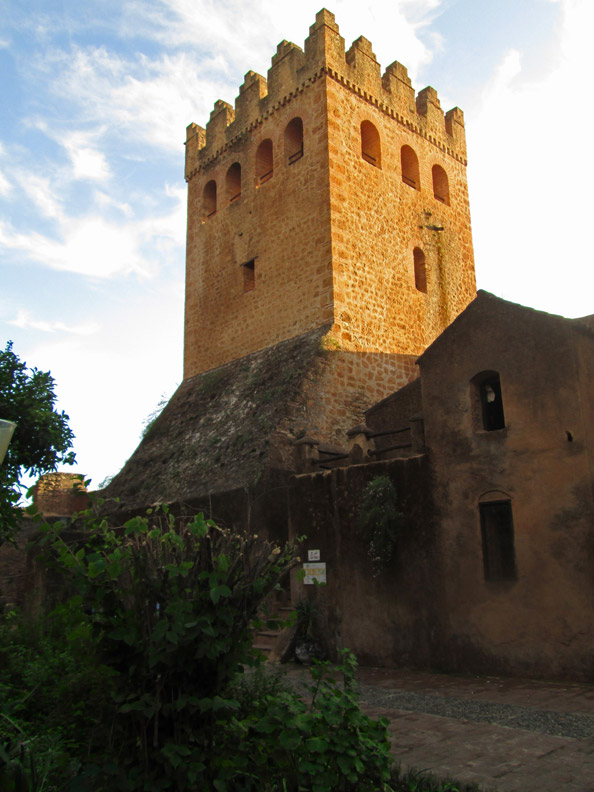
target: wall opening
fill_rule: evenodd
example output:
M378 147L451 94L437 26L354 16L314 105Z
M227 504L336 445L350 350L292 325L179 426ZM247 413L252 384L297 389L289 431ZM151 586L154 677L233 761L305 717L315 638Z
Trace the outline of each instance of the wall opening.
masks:
M303 123L301 118L297 117L291 120L285 129L284 138L285 155L289 165L293 164L303 156L304 149L303 144Z
M433 188L434 196L437 200L447 205L450 205L449 186L448 179L446 171L441 166L436 164L432 169Z
M380 137L377 129L371 122L364 120L361 124L361 156L367 162L381 169L381 150Z
M505 428L505 419L500 378L499 373L495 371L482 371L471 380L471 389L472 409L474 428L489 431L493 431Z
M517 578L515 558L514 535L511 500L502 500L479 503L483 556L485 581L513 580Z
M259 144L256 155L256 182L257 186L263 184L272 178L273 174L273 145L271 139L265 139Z
M401 159L402 181L409 186L420 191L420 186L419 165L417 156L414 150L409 145L404 145L401 149Z
M243 276L243 291L247 292L255 289L255 259L246 262L241 265L242 272Z
M424 252L419 248L415 248L413 252L414 262L414 268L415 288L422 293L427 293L426 261Z
M226 175L226 184L227 198L230 204L232 203L241 197L241 166L238 162L234 162L229 168Z
M217 195L217 186L215 180L211 180L204 186L202 201L202 220L204 221L216 213Z

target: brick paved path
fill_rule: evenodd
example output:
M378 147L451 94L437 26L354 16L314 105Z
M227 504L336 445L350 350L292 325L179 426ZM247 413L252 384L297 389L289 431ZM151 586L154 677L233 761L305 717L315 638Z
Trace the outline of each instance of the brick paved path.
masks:
M404 768L426 769L437 775L451 776L461 781L480 783L482 789L508 792L594 792L594 684L550 683L525 680L466 677L417 672L360 669L361 701L364 709L375 717L386 716L390 721L389 731L394 754Z

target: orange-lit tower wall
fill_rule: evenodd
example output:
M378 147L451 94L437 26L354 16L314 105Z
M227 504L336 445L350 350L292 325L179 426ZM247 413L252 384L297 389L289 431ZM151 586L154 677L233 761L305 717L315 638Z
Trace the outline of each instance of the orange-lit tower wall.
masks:
M414 376L414 360L476 296L466 169L466 150L462 110L455 108L444 115L434 88L425 88L416 98L405 68L396 61L382 74L369 42L361 36L347 52L332 13L321 10L302 49L284 40L278 47L266 79L249 71L233 107L218 100L205 129L191 123L187 130L186 177L189 186L185 326L185 378L317 328L329 327L327 349L381 362L368 398L381 398Z

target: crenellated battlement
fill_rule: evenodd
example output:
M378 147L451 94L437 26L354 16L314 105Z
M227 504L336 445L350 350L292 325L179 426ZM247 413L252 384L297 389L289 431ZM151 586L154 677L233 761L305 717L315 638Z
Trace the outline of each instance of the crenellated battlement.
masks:
M333 13L322 8L311 27L303 48L283 39L273 56L266 78L252 71L247 72L234 106L217 99L205 129L193 123L187 127L186 174L187 180L218 157L221 152L259 126L264 120L318 80L324 77L334 80L414 133L424 138L447 154L466 164L466 149L463 114L459 108L453 108L444 114L435 88L426 87L416 96L405 67L395 60L382 72L369 40L360 35L347 51Z

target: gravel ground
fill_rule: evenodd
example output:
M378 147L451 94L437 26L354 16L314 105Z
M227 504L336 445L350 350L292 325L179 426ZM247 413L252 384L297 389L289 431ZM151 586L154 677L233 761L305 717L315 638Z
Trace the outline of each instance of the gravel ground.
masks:
M370 710L379 709L387 712L383 713L390 719L397 718L402 711L423 713L456 719L526 730L561 737L580 739L594 738L594 715L547 710L517 705L495 703L483 700L449 695L443 696L432 693L422 693L380 685L359 684L360 701L363 707ZM306 695L306 685L311 683L303 668L300 673L292 672L286 676L296 688ZM390 710L394 710L394 715L390 716Z
M541 710L506 704L498 704L484 701L417 693L405 690L393 690L367 685L360 685L360 703L366 707L411 711L441 716L521 729L558 736L580 739L594 737L594 716Z

